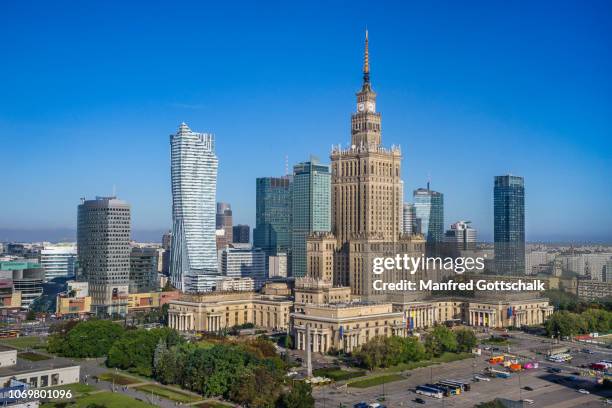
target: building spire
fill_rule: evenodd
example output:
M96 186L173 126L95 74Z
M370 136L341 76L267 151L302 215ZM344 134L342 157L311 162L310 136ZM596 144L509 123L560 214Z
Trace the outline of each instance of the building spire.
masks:
M366 27L365 36L365 44L364 55L363 76L364 84L369 84L370 80L369 76L370 72L369 61L369 48L368 31Z

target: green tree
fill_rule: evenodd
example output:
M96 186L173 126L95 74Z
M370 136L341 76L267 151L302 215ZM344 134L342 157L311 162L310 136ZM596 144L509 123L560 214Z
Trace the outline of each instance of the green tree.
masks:
M462 328L455 332L457 343L457 347L458 351L466 352L470 351L477 345L478 341L476 336L472 330L467 328Z
M274 371L262 366L258 366L250 370L244 371L238 380L232 386L229 393L230 398L234 401L246 407L263 408L274 408L281 392L281 379L278 374Z
M284 393L279 403L280 408L314 408L315 404L314 398L312 396L312 388L309 384L305 382L299 381L300 382L295 382L291 388L289 393Z
M426 351L424 345L420 342L418 338L413 336L410 336L402 339L402 345L401 358L402 362L414 362L422 360L426 357Z
M89 357L101 357L107 355L114 342L122 336L124 330L121 325L105 320L90 320L83 322L79 322L65 334L59 333L50 336L47 348L49 352L68 357L86 358Z
M117 367L123 369L127 369L142 375L149 376L153 374L155 350L160 341L171 347L179 342L180 338L178 334L175 330L168 328L158 328L150 330L140 329L130 330L126 331L120 339L115 342L109 351L108 355L107 364L110 367Z
M558 336L565 337L587 332L588 330L586 321L580 315L563 310L553 313L548 319L545 324L545 328L548 336Z
M437 326L426 336L425 346L428 352L429 353L434 356L440 356L444 352L455 352L457 349L457 339L454 332L445 326Z

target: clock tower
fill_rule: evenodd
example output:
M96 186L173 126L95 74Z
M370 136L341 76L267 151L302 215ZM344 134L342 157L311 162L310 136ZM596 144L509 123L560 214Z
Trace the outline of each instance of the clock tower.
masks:
M370 83L369 51L368 34L366 29L363 74L363 82L361 90L357 94L357 110L352 116L351 138L353 146L376 150L381 144L381 114L376 112L376 94L373 90Z

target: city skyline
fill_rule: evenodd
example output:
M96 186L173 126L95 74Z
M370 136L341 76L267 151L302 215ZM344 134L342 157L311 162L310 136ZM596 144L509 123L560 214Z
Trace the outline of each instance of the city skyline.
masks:
M76 107L72 104L96 99L112 72L100 76L86 99L65 88L66 96L55 100L44 87L42 95L60 104L42 107L37 100L26 102L13 87L36 72L15 72L16 83L6 85L8 98L0 103L0 134L10 137L2 146L7 149L9 169L21 169L20 177L8 177L7 186L24 195L0 203L0 240L4 239L2 229L75 228L78 197L101 195L117 186L118 194L133 205L134 230L167 230L171 224L167 136L183 120L196 129L215 134L219 163L218 200L231 203L235 222L255 226L255 177L282 177L287 154L291 165L307 160L312 153L329 165L329 144L341 142L345 146L353 95L359 87L360 40L364 24L356 18L334 30L338 40L321 41L330 24L307 32L303 23L290 31L290 38L301 36L297 46L282 50L292 75L281 75L272 57L256 62L254 83L239 91L225 81L250 74L231 64L237 60L221 51L219 41L205 49L216 57L215 76L219 80L219 69L233 67L218 84L190 70L175 92L168 88L145 103L142 83L136 82L127 100L106 94L90 107ZM372 72L381 97L378 103L385 115L384 137L388 144L401 144L404 154L404 201L410 202L409 192L426 184L428 173L432 175L432 188L445 194L445 220L471 219L483 240L493 239L493 177L511 172L526 178L526 241L610 241L612 195L605 187L612 166L606 152L610 151L610 139L605 137L609 124L610 100L604 95L611 82L597 71L610 64L609 51L596 48L607 44L597 38L602 26L586 28L579 25L568 28L577 38L564 49L555 46L548 50L555 57L548 63L534 62L536 47L513 48L509 36L496 31L501 48L509 47L509 58L496 53L486 61L469 61L483 44L471 44L465 36L456 40L460 48L452 52L460 69L443 73L434 63L443 61L439 54L448 38L436 37L429 48L409 39L416 34L433 34L422 23L405 29L393 20L388 28L378 24L374 10L370 27ZM586 83L561 84L563 89L549 95L554 81L545 81L546 74L561 79L575 71L593 73ZM461 74L473 82L473 92L456 85L442 88ZM526 85L522 94L496 82L502 72L509 76L509 83ZM227 40L251 57L257 46L235 38ZM584 58L554 68L553 63L580 49ZM17 129L18 123L31 138L25 157ZM581 9L575 19L598 23L594 11ZM267 40L265 57L282 47L282 40ZM552 39L533 25L527 30L542 42ZM597 196L567 193L569 187L601 192ZM118 71L117 82L138 79L138 74ZM527 106L520 109L500 99L504 96ZM109 161L118 169L96 168L99 161ZM569 9L555 10L557 18L570 18ZM108 47L97 32L92 33L100 48ZM80 157L94 147L101 157ZM431 17L427 9L409 9L418 15ZM421 60L428 52L436 55L428 65ZM307 116L321 116L321 123L309 123ZM28 34L20 42L37 40L36 34ZM325 72L308 73L313 66L324 67ZM502 21L509 25L517 16L512 13ZM454 158L467 155L470 160L461 160L459 169ZM166 112L154 120L144 119L161 111ZM475 73L491 75L480 82ZM107 145L95 141L103 133ZM499 100L491 96L493 90L500 90ZM61 155L67 154L74 159L70 164ZM83 160L93 160L92 167L84 166ZM192 41L183 46L199 50ZM161 17L154 12L148 24ZM144 67L131 60L132 69ZM88 118L94 119L90 126L84 126ZM583 50L587 41L593 49ZM579 105L586 99L588 109ZM289 128L292 136L283 138ZM266 30L255 35L269 35Z

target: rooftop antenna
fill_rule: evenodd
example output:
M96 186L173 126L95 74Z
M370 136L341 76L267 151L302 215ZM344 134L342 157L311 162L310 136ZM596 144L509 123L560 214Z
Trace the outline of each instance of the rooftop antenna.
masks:
M431 175L432 174L428 173L427 186L427 190L430 191Z

